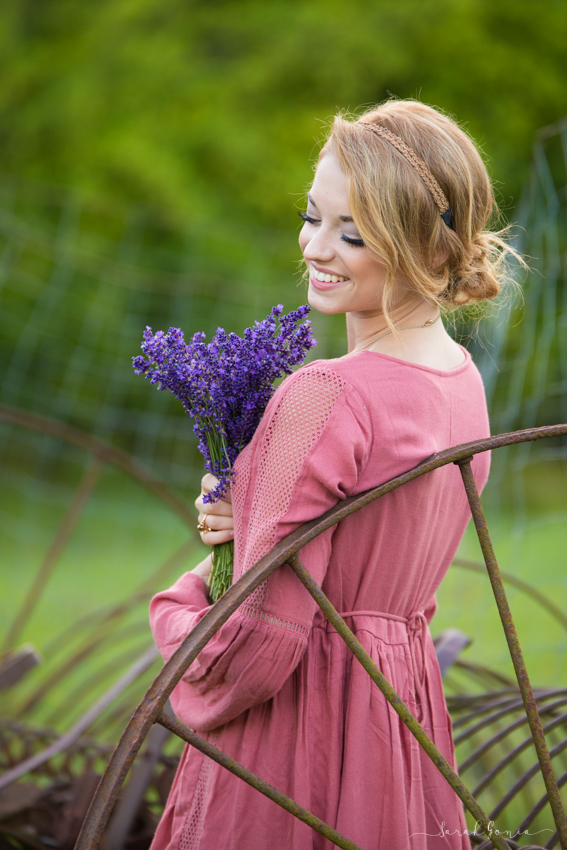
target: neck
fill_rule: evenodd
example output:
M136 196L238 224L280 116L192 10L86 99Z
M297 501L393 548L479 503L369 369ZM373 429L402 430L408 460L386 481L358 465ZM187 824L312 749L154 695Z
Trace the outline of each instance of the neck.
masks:
M382 310L357 313L346 313L348 348L349 353L364 347L370 347L377 338L391 330ZM417 297L407 299L392 308L389 313L392 324L397 328L422 325L426 322L437 318L439 314L438 307Z

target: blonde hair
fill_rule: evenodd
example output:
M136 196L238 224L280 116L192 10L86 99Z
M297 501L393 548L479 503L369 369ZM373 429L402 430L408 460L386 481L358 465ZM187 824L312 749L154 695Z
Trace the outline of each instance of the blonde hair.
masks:
M525 266L524 261L505 239L509 229L491 230L488 223L498 220L499 214L487 169L473 141L453 120L433 108L413 99L402 100L391 99L350 121L340 114L335 117L329 136L319 155L319 160L330 152L335 155L348 179L351 214L365 244L386 266L387 272L381 305L389 325L393 328L387 311L392 301L395 277L400 276L419 294L445 311L493 299L508 282L514 284L507 261L512 256ZM427 166L441 187L453 212L454 230L445 224L430 191L416 170L390 142L361 126L362 122L384 127L401 138Z

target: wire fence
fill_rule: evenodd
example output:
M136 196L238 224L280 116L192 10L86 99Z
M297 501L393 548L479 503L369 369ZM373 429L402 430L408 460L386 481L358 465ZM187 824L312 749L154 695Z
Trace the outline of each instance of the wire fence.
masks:
M105 442L141 463L190 506L203 471L189 420L176 400L158 392L132 370L131 357L138 353L144 327L181 327L187 335L203 329L209 336L219 325L239 332L281 302L288 311L306 300L298 272L296 234L241 226L232 231L173 227L162 212L122 207L111 199L88 198L57 188L5 178L0 180L0 283L2 387L0 401L4 409L43 417ZM535 140L533 162L517 214L516 246L528 256L532 271L525 280L523 305L517 300L483 321L478 335L467 337L468 327L460 328L486 383L493 433L567 421L567 287L565 283L567 122L543 130ZM19 637L56 640L58 627L100 605L100 583L109 583L109 601L130 595L139 581L150 577L187 542L187 526L163 502L140 495L139 482L109 462L100 473L94 493L45 579L45 591ZM9 623L42 564L78 487L88 473L90 452L44 427L26 427L21 419L0 418L3 483L0 493L3 533L3 614ZM496 455L485 499L504 567L536 580L564 605L567 577L559 568L566 546L567 445L559 438L546 446L526 444ZM481 656L483 638L499 628L483 603L485 588L477 575L450 574L440 594L440 624L459 625L474 636ZM535 637L543 679L564 680L566 639L558 625L559 632ZM341 317L312 317L318 344L312 358L340 356L345 347ZM505 665L506 649L484 644L492 659ZM136 613L142 634L146 603ZM529 598L522 604L530 618Z

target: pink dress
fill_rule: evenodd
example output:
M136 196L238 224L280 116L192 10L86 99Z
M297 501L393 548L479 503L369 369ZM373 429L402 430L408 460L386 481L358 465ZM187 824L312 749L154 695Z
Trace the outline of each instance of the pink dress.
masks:
M171 703L180 720L366 850L470 850L462 805L287 564L272 574L232 616L195 660L172 694ZM237 459L232 493L235 525L235 580L286 535L347 497L391 479L443 448L490 435L482 380L468 353L461 366L445 372L366 350L340 359L313 362L288 377L277 389L253 439ZM452 560L470 516L458 466L450 464L386 495L313 540L300 552L303 563L447 759L456 767L449 717L428 623L436 609L435 593ZM186 746L151 850L329 850L335 845L196 750ZM189 572L150 602L151 628L166 661L210 607L203 580ZM489 456L477 454L472 465L479 488L488 478Z

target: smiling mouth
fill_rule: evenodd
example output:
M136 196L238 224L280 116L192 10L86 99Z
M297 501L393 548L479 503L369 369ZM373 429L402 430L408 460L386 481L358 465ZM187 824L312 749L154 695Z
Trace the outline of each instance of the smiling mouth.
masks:
M330 283L328 282L336 283L343 282L349 280L349 278L324 273L320 272L313 267L311 267L311 274L317 281Z

